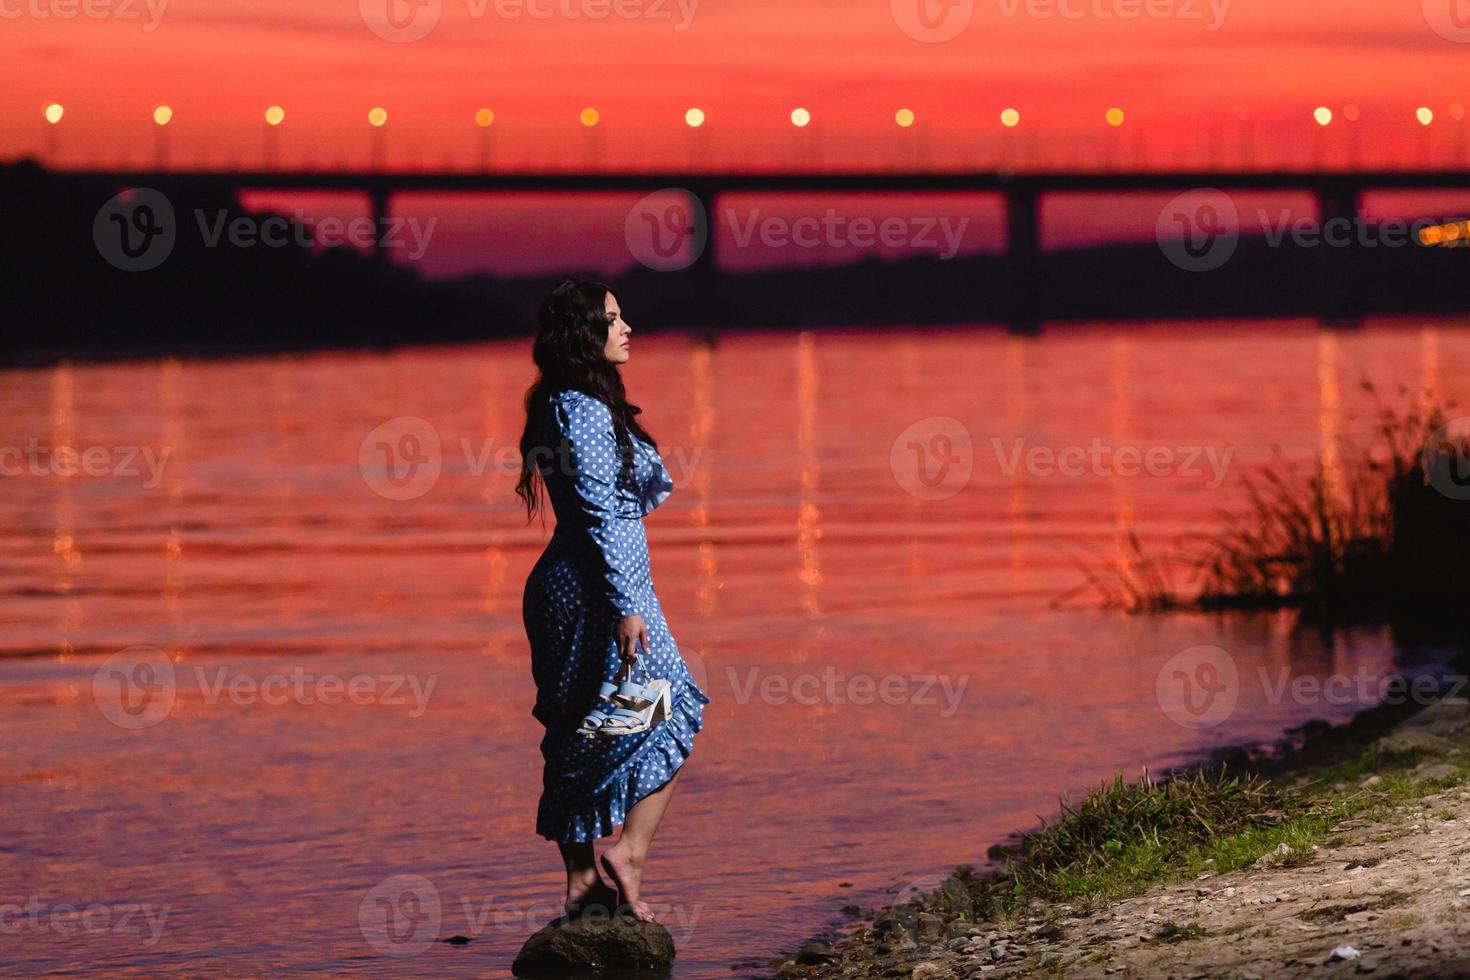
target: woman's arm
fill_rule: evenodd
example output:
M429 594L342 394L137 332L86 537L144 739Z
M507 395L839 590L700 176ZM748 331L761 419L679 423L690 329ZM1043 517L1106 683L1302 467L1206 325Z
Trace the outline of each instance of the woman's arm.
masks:
M620 618L641 615L635 593L648 576L647 540L640 520L618 515L617 477L623 461L615 438L610 408L600 400L578 392L557 404L557 421L569 449L563 458L572 469L573 482L582 524L601 560L605 597Z

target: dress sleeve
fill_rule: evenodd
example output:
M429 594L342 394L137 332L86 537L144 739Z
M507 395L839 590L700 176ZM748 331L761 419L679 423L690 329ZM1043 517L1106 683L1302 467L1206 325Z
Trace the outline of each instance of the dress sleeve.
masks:
M592 553L599 558L607 600L620 617L642 614L635 596L640 575L647 575L646 541L640 519L619 515L617 479L623 461L614 434L611 412L605 403L586 395L557 404L556 421L569 447L567 458L583 527L593 543Z

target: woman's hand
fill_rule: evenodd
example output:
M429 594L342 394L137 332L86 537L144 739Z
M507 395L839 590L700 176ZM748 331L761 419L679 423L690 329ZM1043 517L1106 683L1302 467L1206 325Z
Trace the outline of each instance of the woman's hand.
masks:
M636 646L640 644L644 652L648 652L649 636L642 617L638 615L631 615L622 618L615 628L614 633L621 658L626 663L632 665L637 659Z

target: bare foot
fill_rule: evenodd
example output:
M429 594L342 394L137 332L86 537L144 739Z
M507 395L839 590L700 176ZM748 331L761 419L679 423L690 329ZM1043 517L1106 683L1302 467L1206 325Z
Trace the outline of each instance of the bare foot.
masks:
M600 857L600 863L617 890L620 903L626 905L637 921L654 921L656 917L646 903L638 899L644 862L641 857L635 860L620 849L620 845L615 844Z
M567 899L564 903L564 911L569 915L581 914L591 908L596 908L610 916L618 905L618 893L598 876L594 868L592 878L568 883Z

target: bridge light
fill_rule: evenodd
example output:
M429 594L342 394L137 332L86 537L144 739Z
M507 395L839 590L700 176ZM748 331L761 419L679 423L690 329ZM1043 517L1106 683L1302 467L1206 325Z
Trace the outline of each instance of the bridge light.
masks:
M1106 115L1106 120L1109 125L1113 127L1118 127L1124 124L1125 118L1124 111L1118 107L1112 107L1107 110Z
M799 106L791 112L790 117L791 123L798 128L806 127L811 122L811 116L808 110Z
M915 123L915 115L912 110L905 108L901 108L895 114L895 120L898 126L902 128L909 128Z
M474 116L474 120L479 127L483 128L491 126L495 119L495 114L490 108L482 108L477 110Z
M695 107L687 110L684 117L687 125L692 128L698 128L704 124L706 116L702 109Z
M589 128L597 125L600 120L600 113L594 108L589 107L582 110L580 114L580 121L582 125Z
M1013 128L1019 124L1020 118L1019 112L1013 108L1005 108L1000 115L1000 119L1003 125L1008 128Z
M265 110L264 117L267 124L271 126L278 126L283 122L285 115L283 108L278 105L271 105Z
M1317 124L1324 127L1330 124L1333 119L1333 113L1327 106L1318 106L1313 113L1313 117Z
M1434 119L1434 113L1429 107L1421 107L1417 108L1415 113L1417 120L1421 125L1426 126L1430 125Z
M56 125L61 119L64 112L63 106L58 103L49 103L44 110L44 117L49 124Z
M1462 104L1457 103L1450 105L1449 110L1452 118L1457 121L1463 120L1466 114L1465 108Z
M157 106L153 113L153 119L156 124L160 126L167 126L171 120L173 113L171 107L164 105Z
M388 118L388 114L386 110L379 106L374 106L368 113L368 120L371 126L378 128L385 125Z
M1346 121L1350 123L1358 121L1360 117L1360 108L1355 104L1347 104L1343 110L1343 114Z

